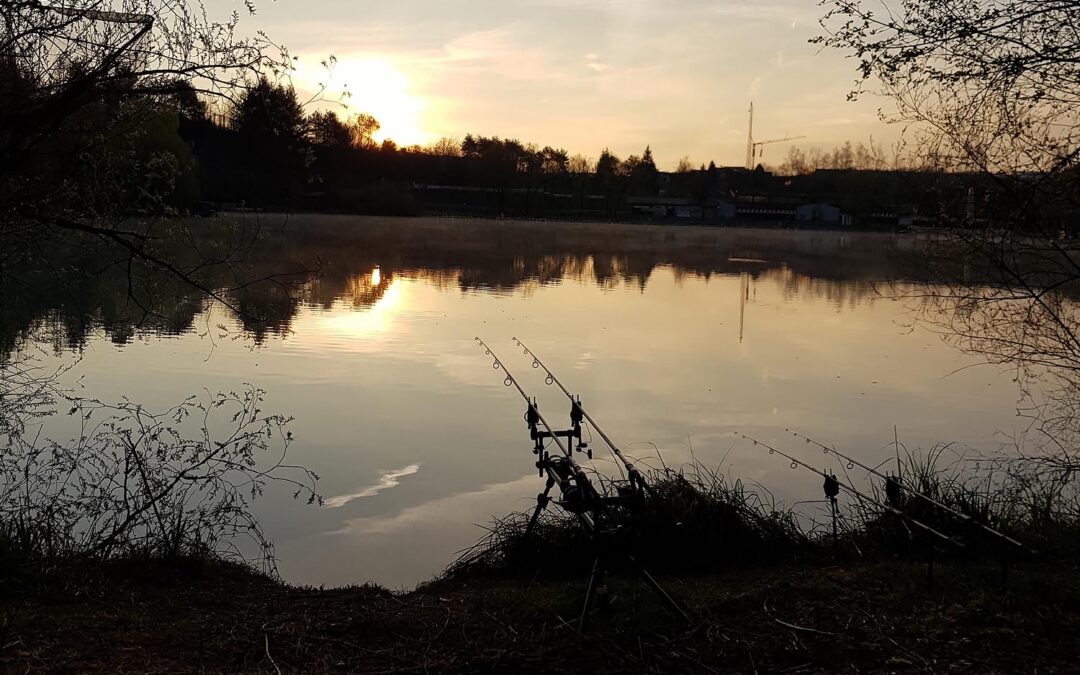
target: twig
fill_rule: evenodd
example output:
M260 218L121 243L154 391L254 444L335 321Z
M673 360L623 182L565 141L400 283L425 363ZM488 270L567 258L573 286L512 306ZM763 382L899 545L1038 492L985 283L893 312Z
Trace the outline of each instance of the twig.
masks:
M812 633L829 636L835 636L840 635L837 633L800 626L775 618L773 620L780 625L790 629L795 630Z
M264 630L264 638L265 652L268 659L278 675L281 675L281 671L272 657L269 649L268 632Z

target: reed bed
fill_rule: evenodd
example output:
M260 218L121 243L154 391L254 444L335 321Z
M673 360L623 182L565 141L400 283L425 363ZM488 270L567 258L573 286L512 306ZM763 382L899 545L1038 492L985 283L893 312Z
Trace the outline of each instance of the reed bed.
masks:
M677 471L669 469L651 471L645 476L651 488L609 511L620 532L618 547L631 551L652 570L672 574L699 574L740 567L845 559L925 558L931 549L939 556L961 559L1032 556L1080 558L1080 490L1075 469L1034 458L974 459L950 455L951 446L942 444L925 451L905 452L899 460L903 484L968 517L962 518L906 491L894 505L903 516L883 506L890 502L882 484L874 483L866 492L870 499L840 498L835 539L830 517L812 518L778 502L764 486L749 486L697 461ZM452 580L478 575L549 576L580 573L592 564L597 548L574 516L552 504L542 513L531 533L527 530L532 511L512 514L492 521L481 540L462 552L440 578ZM625 482L598 476L593 481L603 496L610 498L625 492ZM914 519L963 544L956 547L912 524ZM1026 549L1017 548L979 526L983 524L1025 544ZM858 483L858 477L840 476L843 481Z

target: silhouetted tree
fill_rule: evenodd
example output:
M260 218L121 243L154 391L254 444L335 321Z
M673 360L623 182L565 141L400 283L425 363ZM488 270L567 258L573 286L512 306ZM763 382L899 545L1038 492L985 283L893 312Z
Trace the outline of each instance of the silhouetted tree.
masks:
M595 174L597 187L605 197L605 207L609 216L613 216L617 211L623 195L626 173L624 163L606 147L602 152L596 166Z
M198 123L209 121L209 107L206 101L201 97L189 81L179 80L174 86L172 92L168 94L168 99L176 105L176 110L180 117L186 121Z
M293 87L273 83L263 76L255 86L246 91L233 113L233 125L244 147L247 180L244 186L244 197L254 203L262 205L290 206L294 203L307 179L306 170L311 160L307 139L307 119Z
M776 170L781 175L789 176L808 175L819 169L842 170L878 170L887 168L888 164L883 151L872 144L868 145L861 143L854 145L849 141L831 151L824 151L819 148L812 148L805 150L797 146L789 148L785 160Z
M498 213L505 213L508 205L507 195L517 184L519 174L527 175L531 166L536 166L535 158L519 141L512 139L501 140L497 137L486 137L467 134L462 143L463 156L473 161L481 184L490 188L496 194Z
M371 149L377 147L373 137L381 127L380 123L371 115L367 113L360 113L356 116L348 121L348 127L350 131L352 140L352 145L357 148L364 149Z
M863 83L877 81L896 109L885 119L905 125L904 162L954 172L967 182L963 224L927 254L944 266L961 265L974 282L937 287L924 298L924 318L944 328L951 341L994 362L1014 364L1023 375L1042 380L1048 372L1059 386L1032 410L1055 450L1065 456L1072 467L1080 466L1073 449L1080 440L1080 311L1075 300L1080 289L1080 158L1080 45L1076 31L1080 0L873 0L828 0L822 23L826 33L816 41L855 56Z
M433 155L449 157L458 157L462 156L461 141L455 138L443 137L429 144L426 151Z
M307 126L308 135L312 143L318 146L338 148L346 148L352 145L352 136L348 126L341 121L333 111L324 112L316 112L309 116Z
M113 107L125 101L143 101L148 94L169 94L183 82L191 89L218 96L232 96L255 71L284 67L286 58L268 58L266 38L243 39L236 36L238 19L216 23L186 0L150 0L129 11L106 11L94 0L73 0L63 3L7 2L0 6L3 22L0 42L6 93L0 99L0 177L24 171L44 142L63 134L70 146L90 145L110 125L127 121L95 114L84 115L79 122L74 117L82 110L105 103ZM254 13L253 2L247 8Z

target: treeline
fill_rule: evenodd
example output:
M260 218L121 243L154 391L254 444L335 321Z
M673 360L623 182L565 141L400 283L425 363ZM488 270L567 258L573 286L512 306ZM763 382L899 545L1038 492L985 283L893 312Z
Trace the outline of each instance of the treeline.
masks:
M528 214L540 208L541 195L558 193L561 207L616 213L630 194L657 194L659 174L650 148L625 160L605 149L596 162L561 148L469 133L463 140L443 138L428 146L400 147L389 139L376 143L379 121L364 113L344 119L333 111L308 111L291 86L263 78L238 91L226 108L213 110L193 86L182 79L145 88L138 78L117 76L43 133L35 116L53 103L41 78L23 71L16 60L0 58L0 128L0 198L24 206L28 216L69 211L99 217L168 211L189 212L222 204L265 209L301 209L397 214L417 213L416 186L472 191L472 205L490 212Z
M806 149L796 146L790 148L783 162L775 169L776 173L785 176L809 175L820 169L835 170L854 170L865 171L895 168L880 147L872 142L868 145L861 143L854 145L849 141L830 150L814 147Z
M602 203L589 205L614 215L629 195L657 194L659 173L650 148L623 160L605 148L596 162L556 147L470 134L462 140L443 138L428 146L399 147L392 140L374 141L380 123L365 113L344 120L332 110L306 113L293 88L263 79L247 91L226 115L213 115L192 91L179 90L173 99L179 116L178 134L192 147L201 201L239 204L262 208L302 208L394 214L418 212L412 186L464 188L487 193L485 203L495 212L531 213L538 208L541 194L558 193L584 211L590 196L602 197Z

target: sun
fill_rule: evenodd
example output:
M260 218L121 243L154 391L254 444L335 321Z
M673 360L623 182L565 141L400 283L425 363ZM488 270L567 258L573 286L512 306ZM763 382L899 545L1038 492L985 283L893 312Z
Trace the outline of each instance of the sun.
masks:
M415 91L413 82L402 69L390 59L382 56L355 55L338 57L329 75L323 68L305 67L299 74L309 89L318 90L320 83L327 83L328 98L345 88L351 93L345 101L349 109L337 113L346 118L362 112L373 115L381 125L374 138L378 143L389 138L400 146L423 145L431 141L431 135L424 131L422 120L427 106L424 98Z

